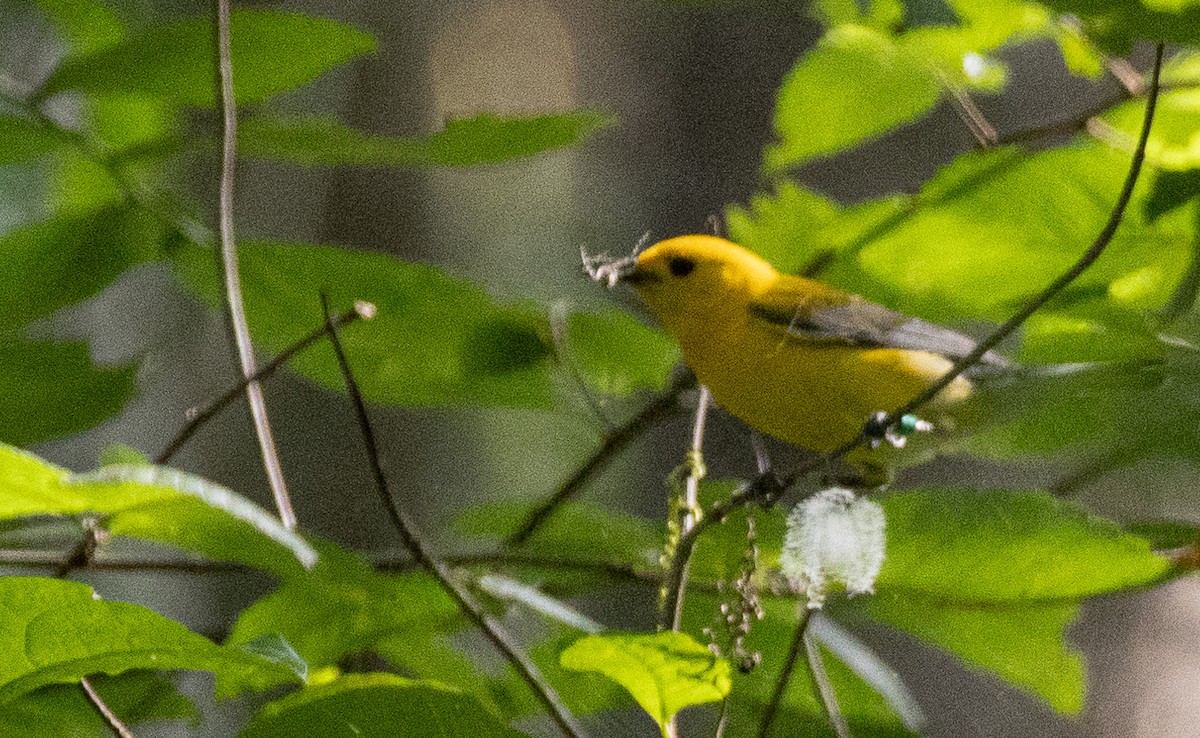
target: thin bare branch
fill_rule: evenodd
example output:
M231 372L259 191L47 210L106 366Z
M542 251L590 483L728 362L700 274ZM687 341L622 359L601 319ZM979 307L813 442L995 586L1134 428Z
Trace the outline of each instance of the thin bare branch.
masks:
M405 548L421 567L430 574L512 665L547 709L564 734L572 738L581 738L585 735L582 727L541 672L499 622L488 613L474 595L456 581L447 565L434 556L418 533L415 526L393 496L383 469L378 445L366 406L340 340L339 334L322 294L323 309L331 340L355 411L377 491L388 515Z
M776 683L770 699L764 709L757 734L758 738L766 738L769 734L783 700L784 695L791 680L799 655L803 649L808 625L812 616L812 610L804 609L790 645L781 671Z
M201 428L241 395L251 382L259 382L269 377L299 353L313 345L328 334L328 325L322 324L299 341L287 348L266 364L261 367L250 377L243 380L201 409L190 415L188 422L156 458L155 464L167 464L192 437ZM339 327L347 325L359 319L370 319L374 313L374 305L364 302L358 302L353 309L334 318L334 324Z
M88 679L85 677L80 679L80 685L89 702L105 721L114 734L120 738L134 738L134 734L116 715L96 692Z
M223 123L223 137L218 219L221 262L225 288L224 296L227 315L243 377L248 380L245 390L259 444L261 456L281 522L287 529L294 529L297 524L271 428L261 385L251 379L256 372L256 364L243 299L236 248L233 215L237 125L236 101L234 95L231 49L230 0L214 0L216 20L216 46L219 96Z
M689 372L679 375L668 390L658 396L637 414L604 438L600 447L545 500L534 509L518 529L505 542L506 547L517 547L526 542L560 506L572 498L596 475L608 466L611 461L632 442L655 425L677 407L679 395L696 384L694 376Z

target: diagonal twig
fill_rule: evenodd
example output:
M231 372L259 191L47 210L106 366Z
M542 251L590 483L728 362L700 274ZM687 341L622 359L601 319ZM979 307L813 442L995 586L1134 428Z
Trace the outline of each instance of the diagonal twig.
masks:
M87 677L82 677L80 681L80 686L89 702L107 724L113 733L120 738L134 738L134 734L120 719L103 700L93 687Z
M225 285L224 300L228 319L243 377L249 380L245 389L264 466L281 521L286 528L294 530L297 524L269 421L261 384L251 379L257 370L243 300L235 240L233 215L237 122L231 53L230 0L215 0L216 61L219 93L223 124L222 161L218 216L221 266Z
M299 353L316 343L330 331L326 324L322 324L307 335L281 352L270 361L262 366L251 376L241 381L203 408L190 415L187 423L155 459L155 464L167 464L192 437L203 426L239 397L250 382L258 382L269 377ZM353 309L335 317L333 320L334 326L341 327L360 319L368 320L374 315L375 307L372 303L360 302L356 303Z
M383 469L378 445L366 406L340 340L339 333L329 312L326 298L322 294L322 304L331 342L338 360L357 418L376 488L387 513L405 548L421 567L427 571L513 666L546 708L563 733L571 738L583 738L585 734L582 727L537 666L527 656L506 629L488 613L474 595L457 582L447 565L433 555L417 532L415 526L393 496Z
M803 650L808 626L814 611L805 607L798 623L779 677L776 681L772 694L764 709L757 734L758 738L767 738L770 732L799 657L799 653Z
M626 422L607 435L598 449L547 498L533 510L518 529L504 542L508 548L523 545L549 518L559 507L573 497L588 481L605 468L623 450L633 441L638 438L674 409L681 394L695 385L695 378L689 371L678 377L668 389Z

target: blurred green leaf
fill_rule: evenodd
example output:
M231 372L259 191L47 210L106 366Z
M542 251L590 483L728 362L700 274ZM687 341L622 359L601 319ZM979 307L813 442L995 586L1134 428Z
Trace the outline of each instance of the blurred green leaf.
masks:
M1109 217L1128 168L1127 156L1098 143L1083 143L1033 154L1010 148L963 155L928 182L911 208L883 221L862 237L842 262L852 262L852 270L836 264L827 279L901 310L941 323L966 315L1002 319L1074 263L1094 240ZM1159 305L1169 297L1189 255L1196 225L1181 212L1147 225L1138 206L1146 188L1139 186L1134 203L1102 259L1071 285L1074 292L1099 289L1134 272L1141 272L1142 288L1121 298L1128 306L1142 308Z
M1100 79L1105 73L1104 57L1087 38L1078 27L1071 23L1060 22L1055 27L1054 36L1065 64L1071 74L1090 79Z
M1124 309L1107 300L1094 298L1075 303L1056 310L1036 313L1025 324L1020 359L1026 364L1049 364L1067 362L1125 361L1144 359L1161 358L1165 348L1158 338L1155 326L1141 313Z
M970 606L990 604L1025 604L1076 599L1153 583L1170 569L1170 560L1153 553L1144 539L1125 533L1113 522L1089 515L1075 504L1058 500L1047 493L946 488L897 493L882 499L887 521L887 555L875 585L881 593L892 591Z
M151 463L147 455L141 451L125 444L115 443L107 446L100 452L99 461L99 466L130 465L147 465Z
M0 115L0 166L18 164L33 160L66 145L65 139L47 127L22 117L11 115Z
M405 634L408 647L416 651L425 648L424 641L437 633L458 631L463 623L459 610L434 580L422 574L388 575L377 573L358 555L346 552L327 542L317 543L321 557L312 572L292 572L274 592L260 599L240 614L229 637L229 644L246 644L273 634L280 634L313 670L334 665L343 657L370 651L376 640L394 634Z
M143 30L123 42L93 52L68 57L51 75L40 91L45 97L73 89L87 93L132 93L169 98L188 105L211 106L215 104L214 35L211 16L204 16ZM232 55L236 100L242 104L251 103L306 84L328 70L362 54L374 52L376 45L373 36L347 25L320 17L263 9L238 9L233 12L231 23Z
M1153 222L1162 216L1172 212L1200 196L1200 168L1181 171L1165 171L1158 173L1154 180L1153 189L1144 204L1144 213L1147 221Z
M135 388L135 366L98 368L93 365L86 345L76 343L28 342L10 334L0 344L0 441L22 445L28 445L68 435L92 427L121 410L132 396Z
M610 310L598 313L573 313L568 317L567 336L567 359L589 387L603 394L618 397L627 396L640 389L662 390L666 387L671 370L679 360L680 352L674 340L660 331L647 327L625 312Z
M499 163L532 156L548 150L578 145L597 131L613 125L613 117L596 111L582 110L568 113L521 118L505 118L488 114L447 122L445 130L423 137L397 137L373 135L346 126L332 118L254 116L239 128L239 153L244 156L291 161L306 166L337 165L412 166L467 166Z
M0 293L0 314L5 315L8 326L20 325L86 299L97 293L130 267L156 257L164 234L162 225L145 213L124 207L114 207L89 212L66 215L14 229L0 237L0 274L4 283Z
M1192 523L1173 521L1147 520L1130 523L1124 526L1129 533L1147 539L1151 547L1157 550L1164 550L1184 547L1190 545L1200 537L1200 527Z
M78 54L92 53L114 45L124 39L125 31L114 10L100 0L37 0L37 5L66 40L72 52Z
M715 656L704 646L685 634L666 631L653 634L629 634L591 635L578 640L561 654L563 668L576 671L597 672L621 684L656 722L667 737L667 723L679 710L689 706L719 701L732 689L729 663Z
M624 513L613 511L585 501L563 503L521 547L523 554L559 559L627 564L635 568L656 566L661 540L657 528L647 520ZM453 523L453 529L463 535L488 537L500 540L512 534L527 517L529 510L527 506L508 502L471 506Z
M1200 168L1200 89L1169 90L1160 94L1151 131L1146 148L1146 161L1166 170L1181 171ZM1098 119L1109 127L1096 129L1104 139L1115 145L1133 151L1144 117L1145 101L1140 98L1124 102Z
M812 159L834 154L876 137L897 126L918 119L934 106L940 94L938 81L926 65L903 50L887 36L865 27L846 25L832 28L812 50L801 59L788 75L779 91L774 122L778 142L767 148L764 155L764 171L779 172Z
M725 217L731 240L753 251L771 263L780 271L793 274L800 273L816 259L833 252L830 234L825 233L825 228L834 221L839 209L830 199L787 180L779 180L773 194L761 194L751 197L748 209L733 204L726 209Z
M280 683L300 681L293 671L237 649L218 646L180 625L138 605L100 600L91 587L77 583L45 578L0 577L0 602L4 602L5 614L0 626L0 705L45 685L77 682L82 677L95 673L117 674L134 669L181 669L213 672L218 677L218 696L231 696L247 689L260 690Z
M1058 712L1076 714L1083 708L1085 687L1084 666L1081 654L1065 640L1065 630L1078 614L1079 605L1070 603L1023 607L990 607L974 608L915 597L906 597L882 592L878 595L855 601L854 606L874 619L905 631L926 642L959 656L967 666L988 671L1015 686L1039 697Z
M452 276L433 266L403 261L383 254L329 247L252 241L241 245L239 256L246 309L253 335L259 343L277 352L299 340L321 324L320 293L327 292L334 310L345 310L358 300L368 300L379 308L376 318L344 329L344 346L366 399L379 404L427 407L472 404L492 406L548 407L555 398L549 372L551 350L544 336L549 332L544 315L534 308L497 305L478 284ZM178 249L173 258L182 281L215 305L219 304L220 286L208 249L191 246ZM289 366L322 385L341 391L344 382L332 349L323 343L299 355Z
M384 673L346 675L331 683L306 688L265 706L246 729L239 734L239 738L287 738L292 736L315 734L331 735L348 730L361 738L424 738L434 733L449 736L478 736L482 738L517 738L524 735L502 724L475 700L460 692L437 682L412 680Z
M1059 12L1072 14L1078 18L1088 36L1096 40L1105 51L1127 53L1135 41L1142 40L1189 44L1200 42L1200 7L1190 0L1045 0L1045 5Z
M106 738L112 734L111 729L77 685L62 684L46 686L10 701L0 711L0 733L8 738L43 738L50 735L77 738ZM116 676L94 675L88 680L104 701L127 725L173 719L186 719L195 727L199 721L199 713L190 699L178 692L171 681L154 672L132 670Z
M108 466L87 474L73 474L11 446L0 445L0 519L32 515L78 515L89 513L104 515L104 527L113 534L165 543L198 552L216 560L238 561L283 575L313 564L317 554L299 535L283 527L275 516L227 489L206 480L168 468L145 465Z

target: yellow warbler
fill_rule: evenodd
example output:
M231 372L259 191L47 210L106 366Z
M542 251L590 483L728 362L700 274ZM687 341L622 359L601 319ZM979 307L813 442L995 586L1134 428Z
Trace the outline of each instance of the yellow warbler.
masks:
M943 375L955 359L972 351L976 343L965 335L901 314L811 279L781 274L765 260L726 239L707 235L686 235L658 242L618 269L611 278L632 285L678 342L688 365L720 406L762 433L816 452L829 452L855 438L873 413L898 409ZM939 424L946 419L945 410L971 395L971 380L959 376L921 412ZM846 459L868 471L867 479L878 479L868 450L858 449ZM1005 360L989 352L983 362L1002 365Z

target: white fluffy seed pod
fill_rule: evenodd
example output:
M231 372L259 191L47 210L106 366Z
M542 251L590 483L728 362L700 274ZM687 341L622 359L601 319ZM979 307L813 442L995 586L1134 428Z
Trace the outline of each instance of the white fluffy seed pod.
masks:
M858 497L850 489L834 487L820 492L796 505L789 517L780 563L783 573L797 586L805 589L810 609L822 608L830 584L842 583L850 595L871 593L884 560L886 543L884 511L877 502Z

